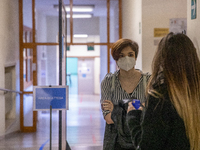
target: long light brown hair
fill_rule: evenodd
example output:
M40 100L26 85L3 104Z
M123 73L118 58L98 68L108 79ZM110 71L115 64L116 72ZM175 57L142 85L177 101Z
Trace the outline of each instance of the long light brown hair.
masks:
M170 33L160 41L159 45L152 64L152 76L147 88L148 93L152 95L163 96L153 89L153 85L158 84L162 84L160 78L158 78L161 71L164 78L164 82L167 86L168 91L170 99L176 110L180 116L183 120L185 125L186 133L190 143L191 150L200 150L200 62L195 48L192 42L187 36L183 34L178 34Z

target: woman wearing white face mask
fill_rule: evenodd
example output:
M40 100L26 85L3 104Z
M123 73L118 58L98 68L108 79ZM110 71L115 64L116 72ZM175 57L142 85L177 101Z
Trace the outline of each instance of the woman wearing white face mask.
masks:
M137 99L144 103L145 99L145 91L144 82L146 83L150 76L149 74L144 74L139 70L135 69L135 66L138 54L138 44L130 39L121 39L113 44L111 52L113 58L116 62L119 68L114 74L108 73L103 80L101 84L101 102L103 115L106 122L106 126L105 130L103 150L134 150L134 149L128 129L126 126L125 119L127 105L123 103L123 99Z

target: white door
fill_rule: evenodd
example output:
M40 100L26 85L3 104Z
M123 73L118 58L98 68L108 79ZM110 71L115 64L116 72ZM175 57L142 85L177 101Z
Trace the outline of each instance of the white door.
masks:
M78 58L78 94L94 94L94 58Z

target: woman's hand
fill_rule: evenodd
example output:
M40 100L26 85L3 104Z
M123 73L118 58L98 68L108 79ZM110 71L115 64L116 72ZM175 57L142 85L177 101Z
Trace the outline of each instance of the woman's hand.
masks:
M111 119L111 111L112 112L114 107L113 103L109 100L104 100L102 104L101 103L102 110L106 110L110 111L110 113L107 114L104 118L107 124L114 124L113 120Z
M127 114L129 111L136 110L134 106L133 107L132 102L129 102L128 105Z
M109 100L104 100L102 106L103 110L107 110L111 112L112 112L114 107L113 103Z
M109 113L104 117L106 118L104 118L107 124L114 124L113 120L111 118L111 113Z

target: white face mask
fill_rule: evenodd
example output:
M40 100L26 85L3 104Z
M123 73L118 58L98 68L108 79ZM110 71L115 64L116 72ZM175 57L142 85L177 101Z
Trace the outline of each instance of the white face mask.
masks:
M130 57L126 56L125 57L119 58L117 62L117 64L119 67L120 68L126 71L128 71L134 67L136 63L136 61L134 57Z

